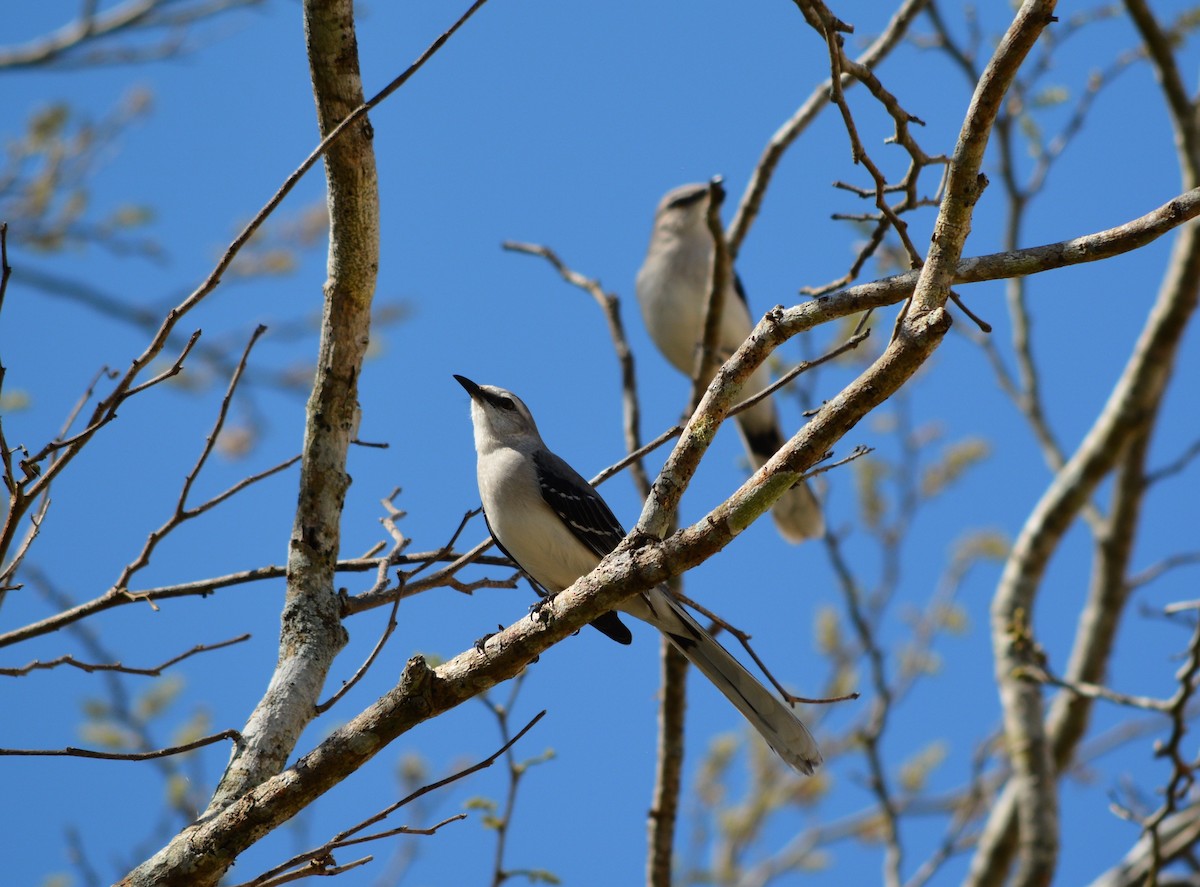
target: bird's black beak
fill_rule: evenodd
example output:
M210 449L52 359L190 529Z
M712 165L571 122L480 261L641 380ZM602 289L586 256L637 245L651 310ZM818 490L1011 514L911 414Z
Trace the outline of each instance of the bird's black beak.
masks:
M467 378L456 374L452 377L461 384L473 400L478 400L482 399L483 393L479 385Z

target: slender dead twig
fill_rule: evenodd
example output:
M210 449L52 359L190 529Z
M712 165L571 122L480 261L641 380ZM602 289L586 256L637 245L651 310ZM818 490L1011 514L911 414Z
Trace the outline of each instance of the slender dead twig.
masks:
M1021 667L1014 677L1024 677L1064 689L1077 696L1103 700L1122 706L1160 713L1169 713L1174 706L1171 700L1163 700L1152 697L1122 693L1099 684L1083 681L1071 681L1051 673L1043 663L1030 663Z
M760 391L754 393L740 401L729 410L728 417L733 417L748 409L788 384L801 374L830 361L855 348L869 337L869 329L852 336L845 342L812 361L802 361ZM685 426L678 424L666 430L649 442L599 473L589 481L595 487L621 471L633 461L642 457L682 434Z
M698 602L680 592L674 592L674 596L683 603L705 616L717 627L728 632L735 637L750 656L763 674L790 705L801 704L829 704L853 700L859 697L858 692L831 698L808 698L792 694L782 685L758 655L751 643L752 635L740 629Z
M1200 456L1200 439L1192 443L1179 457L1166 465L1153 471L1148 471L1145 476L1144 481L1147 486L1153 485L1182 472L1194 461Z
M35 756L42 757L65 756L120 761L143 761L183 754L228 739L239 745L243 742L240 731L229 729L185 744L143 752L111 752L73 747L69 746L62 749L22 749L0 748L0 756Z
M107 63L125 64L162 58L176 54L183 45L176 32L179 27L228 10L257 4L261 0L212 0L196 4L174 15L166 15L163 11L171 0L128 0L98 12L96 3L84 3L82 12L76 19L50 33L16 46L0 48L0 69L17 69L54 64L64 68L82 47L111 39L116 35L158 27L169 33L153 46L89 53L73 63L94 66Z
M343 864L337 864L332 855L333 850L341 848L402 835L417 835L430 836L435 834L445 825L465 819L468 814L460 813L447 818L427 828L402 826L354 839L335 843L331 842L329 850L324 854L309 858L304 868L270 877L264 875L234 887L271 887L315 876L327 877L338 875L374 861L374 856L368 856Z
M455 554L452 549L471 519L482 513L482 508L477 508L466 513L448 543L441 549L426 556L414 570L400 573L398 586L390 588L378 584L369 591L343 599L343 614L348 615L388 603L395 597L410 597L434 588L447 587L468 595L481 588L515 588L520 575L519 567L506 557L482 556L495 542L490 536L465 553ZM456 574L471 562L510 567L519 571L508 579L500 580L485 578L467 583L460 581ZM449 560L449 564L424 579L414 581L414 577L434 563ZM418 562L414 555L407 563Z
M533 765L545 762L553 757L553 750L548 750L530 759L518 762L513 753L514 741L510 736L510 717L523 684L526 672L522 672L511 681L507 700L503 703L494 703L486 693L479 698L496 719L504 745L503 753L507 767L507 790L503 809L494 815L490 826L496 833L496 844L493 856L492 887L498 887L511 878L524 874L523 870L507 870L503 864L521 780Z
M897 99L876 76L872 66L850 58L845 52L841 29L831 13L821 4L807 0L796 0L807 21L825 40L831 69L827 101L838 108L850 144L852 161L866 170L873 183L869 189L842 183L834 185L865 199L874 199L875 212L855 215L851 218L874 223L872 231L846 275L821 287L807 287L802 291L811 294L823 294L846 284L856 278L867 260L883 242L887 230L894 230L902 243L911 267L919 267L924 261L908 233L902 214L923 206L937 206L937 200L918 196L918 184L921 172L930 165L946 165L949 158L928 156L912 137L910 124L924 125L919 118L905 110ZM909 166L900 183L891 184L861 141L853 114L844 96L843 84L860 81L894 122L894 133L887 141L901 146L909 156ZM878 45L878 52L887 53L923 4L908 4L898 11ZM902 195L895 205L888 200L892 194ZM846 214L838 214L834 218L847 218Z
M398 488L380 502L388 513L381 521L394 542L388 554L379 559L375 584L364 594L375 595L386 593L387 585L387 568L409 543L395 522L405 514L393 504L400 491ZM322 714L330 708L364 677L395 630L399 626L396 617L402 594L396 593L386 625L378 641L364 662L350 679L328 700L315 706L317 713ZM413 573L418 572L439 558L448 554L466 522L465 518L448 544L440 550L431 554ZM400 572L400 587L404 587L406 574Z
M365 675L380 653L388 640L398 627L398 622L396 617L401 598L398 594L394 600L384 630L367 658L351 678L347 681L326 701L318 704L316 708L317 714L322 714L330 709L358 683Z
M23 626L0 635L0 648L59 630L95 614L145 599L159 601L196 596L204 597L222 589L282 578L287 574L284 566L269 565L188 582L142 589L132 589L116 595L109 592L84 603L76 605L37 622ZM436 552L422 552L409 555L347 559L337 562L335 569L339 572L363 572L406 563L420 563L432 556L453 562L461 561L467 556L451 553L442 557ZM394 592L382 600L360 601L358 597L348 598L344 605L345 616L391 602ZM492 566L510 566L508 558L487 555L476 555L470 560ZM405 589L405 597L437 587L433 577ZM460 590L489 587L512 587L508 584L489 580L467 586L460 584ZM480 552L491 544L490 540L480 547Z
M227 640L211 644L198 644L187 651L171 658L156 666L147 668L141 668L126 666L120 663L92 663L79 661L69 654L44 662L36 659L19 668L0 668L0 675L14 677L23 676L35 670L48 670L64 665L73 667L89 673L101 671L110 671L125 674L147 676L159 676L168 668L195 655L220 649L249 640L251 635L247 633Z
M158 543L183 523L209 510L252 483L284 469L296 461L296 457L260 474L244 480L228 490L198 507L188 509L187 500L194 483L211 453L225 422L231 401L255 343L266 332L266 327L260 324L253 332L232 374L212 428L192 468L186 475L172 515L158 528L150 533L141 551L134 560L125 566L112 588L117 591L127 589L130 578L137 572L147 566ZM154 606L153 602L147 598L142 598Z
M620 312L619 299L612 293L606 292L597 280L585 277L567 266L552 249L546 246L505 241L503 249L539 256L547 260L567 282L589 293L603 311L621 371L621 385L626 448L631 453L640 450L640 401L638 396L633 354L628 342ZM649 479L640 460L636 459L628 464L635 486L640 492L649 489Z
M1200 563L1200 551L1183 553L1168 557L1130 577L1127 584L1131 590L1145 585L1156 580L1166 572L1181 567Z
M686 415L691 415L698 405L716 369L723 361L718 349L722 315L727 294L732 288L733 272L731 258L720 220L720 208L724 201L725 193L721 177L717 176L710 180L708 186L709 196L706 214L706 223L713 246L711 270L709 276L709 291L705 301L701 340L697 342L691 377L691 388Z
M793 115L771 136L752 174L729 227L728 240L731 257L735 258L761 208L761 204L778 165L787 150L830 102L832 82L827 81L815 88L808 98ZM926 4L928 0L906 0L897 10L888 24L857 61L863 68L872 69L878 66L903 39L910 25ZM847 89L857 81L844 71L841 76L841 89Z
M473 765L442 779L421 787L400 800L336 835L329 841L319 847L293 857L254 879L236 887L261 887L288 870L328 857L335 849L403 833L430 834L430 830L411 830L407 827L378 834L356 837L358 833L390 816L395 811L427 794L489 767L505 754L547 713L543 710L536 715L519 731L493 754ZM459 814L436 825L434 830L449 822L464 818L466 814Z

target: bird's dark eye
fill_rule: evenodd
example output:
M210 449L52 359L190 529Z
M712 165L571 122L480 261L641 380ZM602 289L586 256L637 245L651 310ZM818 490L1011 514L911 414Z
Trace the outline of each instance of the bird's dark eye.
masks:
M494 403L501 408L509 411L517 409L511 398L505 396L502 396L495 398Z

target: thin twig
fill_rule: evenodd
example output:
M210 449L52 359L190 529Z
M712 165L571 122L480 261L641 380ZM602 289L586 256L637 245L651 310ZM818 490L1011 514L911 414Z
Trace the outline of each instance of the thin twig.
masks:
M187 499L194 483L211 453L224 424L232 398L244 371L253 346L266 330L265 326L259 325L252 334L230 379L213 426L195 463L186 476L172 515L158 528L150 533L139 555L125 567L113 585L113 589L126 590L131 577L149 564L153 552L160 541L185 522L204 513L250 485L285 469L300 458L295 457L265 471L242 480L229 489L194 509L187 508ZM151 598L141 597L155 607Z
M1179 457L1161 468L1147 473L1144 479L1145 485L1150 486L1184 471L1194 461L1200 456L1200 439L1192 443Z
M412 77L487 0L477 0L404 71L374 96L352 111L326 135L231 242L203 282L165 315L161 325L143 352L133 360L112 391L95 406L83 432L66 442L50 442L39 454L42 458L58 449L62 455L39 473L10 487L10 505L0 532L0 562L2 562L29 504L41 495L98 431L116 417L117 409L133 394L172 375L171 369L147 383L135 384L136 379L164 348L178 322L216 288L237 255L284 199L340 136ZM185 347L185 354L194 344L197 332ZM0 588L8 582L0 581Z
M182 754L228 739L240 746L243 741L240 731L230 729L184 744L150 751L121 753L78 748L69 746L62 749L20 749L0 748L0 756L36 756L40 757L61 756L79 757L119 761L143 761Z
M750 179L729 228L728 240L731 256L735 259L759 210L776 168L787 150L829 103L832 84L830 80L815 89L790 119L783 124L770 139ZM903 39L911 23L926 4L928 0L906 0L873 43L856 61L864 68L872 69L878 66ZM856 81L848 74L842 73L841 89L849 88ZM881 242L883 233L880 228L879 237Z
M502 245L505 249L543 257L552 265L567 282L588 292L604 312L610 336L621 370L621 387L623 402L624 431L627 450L632 453L640 449L640 403L637 391L634 361L621 318L619 301L616 295L605 291L598 280L586 277L568 267L553 250L545 246L507 241ZM629 463L635 487L640 491L649 489L649 479L640 460Z
M376 644L367 658L351 678L347 681L325 702L319 703L316 707L317 714L322 714L334 705L362 679L398 626L396 616L401 598L399 594L394 599L384 630Z
M1128 586L1131 590L1145 585L1152 582L1171 570L1181 567L1200 563L1200 552L1189 552L1170 556L1130 577L1127 582Z
M852 336L845 342L812 361L802 361L761 390L754 393L740 401L729 410L728 417L731 418L752 407L792 381L801 374L830 361L855 348L869 337L869 329ZM606 468L589 481L593 486L597 486L625 468L635 459L639 459L682 434L685 426L680 423L666 430L649 442L620 460Z
M836 697L820 698L809 698L795 695L786 690L758 655L751 644L751 635L739 629L693 599L679 592L675 592L674 596L683 603L705 616L716 626L727 631L735 637L750 656L763 674L789 704L832 704L856 699L861 695L856 692Z
M509 717L514 708L527 672L522 672L511 682L507 700L501 704L495 704L485 693L480 700L495 715L504 745L504 755L507 766L508 787L503 811L498 814L491 825L497 836L493 859L492 887L498 887L519 872L504 869L504 860L508 837L510 833L519 787L522 779L532 765L544 762L554 756L550 750L526 761L517 761L513 754L513 741L510 737Z
M511 748L547 713L544 709L535 716L505 744L490 756L471 766L442 779L424 786L352 827L341 832L319 847L293 857L254 879L236 887L261 887L277 876L297 866L326 857L338 848L401 833L431 834L432 830L410 832L406 830L395 830L380 834L354 838L358 833L384 819L397 810L425 795L490 766ZM466 814L459 814L435 826L434 830L449 822L463 818Z
M159 676L168 668L194 655L219 649L249 640L251 635L247 633L227 640L211 644L198 644L189 650L150 668L139 668L127 666L120 663L91 663L78 661L70 654L45 662L36 659L19 668L0 668L0 675L14 677L23 676L35 670L46 670L65 665L74 667L89 673L100 671L111 671L126 674L148 676Z
M0 635L0 648L59 630L94 614L142 600L160 601L195 596L203 597L225 588L282 578L286 575L286 567L269 565L189 582L131 590L110 589L100 596L38 621ZM363 572L404 563L420 563L432 556L437 556L437 552L423 552L389 558L360 558L338 561L334 569L339 572ZM392 602L394 592L381 599L359 602L358 598L348 598L344 606L344 616ZM475 555L471 560L491 566L510 566L511 562L505 557ZM433 576L429 580L404 589L404 596L410 596L436 587ZM470 588L511 587L508 583L485 583L471 584ZM458 563L468 556L451 553L438 558ZM482 551L491 545L491 539L477 547ZM450 584L452 580L446 579L442 584Z
M126 64L167 57L176 53L182 47L176 31L183 25L232 9L255 4L260 0L220 0L196 4L194 8L172 16L156 15L171 0L128 0L96 14L93 2L85 2L81 13L75 20L44 36L14 47L0 48L0 69L16 69L53 64L64 67L70 64L73 52L83 46L104 41L122 33L156 27L169 29L170 33L159 43L150 47L90 53L75 62L93 67L106 63Z
M1122 693L1094 683L1082 681L1069 681L1053 674L1041 663L1029 663L1020 668L1014 677L1024 677L1064 689L1078 696L1104 700L1127 707L1169 714L1173 707L1172 701Z
M714 176L708 184L709 197L706 214L706 222L713 246L711 270L709 276L709 290L705 303L701 340L697 342L691 378L692 385L686 415L691 415L698 405L706 388L721 362L718 351L722 315L727 294L732 288L732 262L720 220L720 209L726 194L720 176Z

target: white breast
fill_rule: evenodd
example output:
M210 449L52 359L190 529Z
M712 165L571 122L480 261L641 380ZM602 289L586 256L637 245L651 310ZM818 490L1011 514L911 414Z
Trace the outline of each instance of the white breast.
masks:
M479 488L490 526L498 541L532 578L551 592L561 591L594 568L600 560L576 538L541 497L532 474L532 466L513 449L499 448L479 460Z

